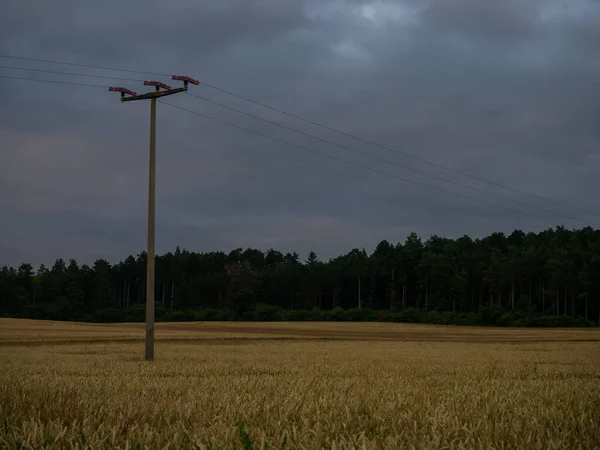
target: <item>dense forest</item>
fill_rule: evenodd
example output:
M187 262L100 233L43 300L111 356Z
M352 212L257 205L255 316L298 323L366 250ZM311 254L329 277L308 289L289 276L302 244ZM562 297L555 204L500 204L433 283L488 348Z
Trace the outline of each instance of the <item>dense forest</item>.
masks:
M465 236L454 240L433 235L425 241L414 232L402 243L381 242L370 256L365 250L354 249L345 255L322 262L313 251L303 263L297 253L282 253L276 250L238 249L229 252L195 253L181 249L156 257L156 319L168 321L197 320L368 320L476 325L549 326L593 326L600 322L600 231L589 228L574 230L559 227L538 233L494 233L480 240ZM113 265L102 259L91 266L57 260L50 269L41 265L36 272L29 263L0 269L0 316L107 322L144 320L146 254L142 253Z

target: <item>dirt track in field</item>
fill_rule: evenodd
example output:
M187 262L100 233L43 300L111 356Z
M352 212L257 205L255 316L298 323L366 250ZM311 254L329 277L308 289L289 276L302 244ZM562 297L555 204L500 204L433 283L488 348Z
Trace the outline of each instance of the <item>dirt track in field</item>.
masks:
M229 339L342 339L365 340L417 341L505 342L566 341L600 341L600 329L552 329L468 327L387 323L273 322L188 322L184 323L156 323L156 340L167 339L196 339L200 340ZM0 319L0 343L39 342L105 341L122 340L140 340L144 338L144 323L110 324L95 324L17 319Z

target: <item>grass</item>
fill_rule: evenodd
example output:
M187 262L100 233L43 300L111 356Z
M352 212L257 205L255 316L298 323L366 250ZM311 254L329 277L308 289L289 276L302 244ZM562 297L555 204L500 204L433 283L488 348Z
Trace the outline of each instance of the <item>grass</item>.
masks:
M0 324L0 448L167 448L238 449L285 448L598 448L600 444L600 348L598 331L581 334L572 330L546 330L538 335L530 330L511 330L507 335L494 329L373 324L239 324L233 326L196 324L159 324L155 362L142 362L143 342L134 340L143 328L137 325L93 325L9 320L10 332ZM58 335L60 346L49 339ZM378 332L386 339L374 340ZM193 340L196 331L202 339Z

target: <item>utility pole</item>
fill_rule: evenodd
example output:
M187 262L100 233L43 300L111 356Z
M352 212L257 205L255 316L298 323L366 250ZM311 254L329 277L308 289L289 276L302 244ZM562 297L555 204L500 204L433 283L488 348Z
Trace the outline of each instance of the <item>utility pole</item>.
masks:
M154 86L156 91L140 94L122 87L110 87L108 91L121 92L121 102L150 99L151 103L150 114L150 138L149 161L148 206L147 266L146 281L146 319L145 342L145 360L150 361L154 360L154 330L155 308L155 158L156 110L156 98L187 91L189 82L198 86L198 81L186 76L172 76L173 80L183 81L184 87L174 89L164 83L156 81L144 81L144 86Z

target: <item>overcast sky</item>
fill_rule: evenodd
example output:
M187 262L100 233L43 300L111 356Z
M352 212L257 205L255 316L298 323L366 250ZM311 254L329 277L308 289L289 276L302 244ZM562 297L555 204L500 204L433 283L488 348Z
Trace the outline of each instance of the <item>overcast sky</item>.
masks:
M330 0L122 1L82 2L74 0L4 0L0 22L0 54L185 75L435 163L575 207L600 213L600 0L533 1L425 0L388 1ZM355 167L219 124L163 104L158 105L157 148L157 253L171 251L178 245L195 251L228 250L243 246L299 252L303 258L313 249L324 259L363 246L370 252L380 240L403 241L408 234L481 237L494 231L537 231L563 222L568 228L586 226L559 213L600 224L600 217L565 208L464 177L284 116L201 85L190 92L399 164L549 210L545 212L474 192L302 136L182 94L167 98L168 102L395 175L553 220L548 221L471 201ZM114 262L146 248L149 102L123 103L107 89L0 79L0 264L51 263L58 257L89 263L99 257ZM142 83L47 74L0 68L0 75L128 87L143 92ZM141 79L158 77L0 58L0 65Z

